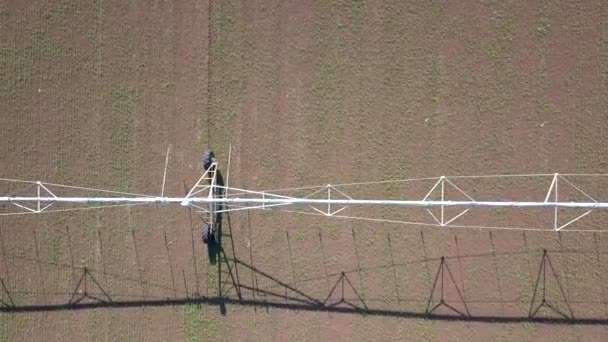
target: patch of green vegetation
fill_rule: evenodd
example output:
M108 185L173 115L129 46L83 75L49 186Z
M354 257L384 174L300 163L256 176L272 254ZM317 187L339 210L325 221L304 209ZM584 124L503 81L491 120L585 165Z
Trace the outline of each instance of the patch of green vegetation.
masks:
M10 64L11 60L11 54L12 50L7 47L1 47L0 50L0 79L4 80L6 77L10 76L9 69Z
M332 0L319 0L318 3L321 9L322 9L322 13L327 13L327 12L332 10L338 1Z
M537 24L536 29L536 34L540 37L544 37L548 35L551 29L551 20L545 17L542 17Z
M94 72L96 79L100 84L103 77L103 60L104 56L103 49L104 44L103 27L104 13L103 0L98 0L96 3L96 12L93 31L94 37L92 37L95 43Z
M159 88L159 94L162 95L166 95L170 93L174 87L174 84L168 81L164 81L160 83Z
M204 310L202 306L197 304L187 304L183 310L185 336L185 340L189 342L200 341L211 341L218 338L218 323L216 317L208 310Z
M330 143L338 137L338 119L341 115L343 102L342 93L343 87L341 73L341 65L338 60L331 57L329 57L319 62L316 68L312 84L311 101L316 104L314 107L314 131L322 133L314 142L320 146L326 143ZM323 151L323 149L315 149L316 150Z
M434 110L427 113L424 121L427 126L431 128L433 128L442 127L441 120L441 115L438 111ZM429 145L433 143L433 141L429 141Z
M138 98L138 94L135 89L128 87L116 87L111 91L112 103L112 112L118 115L121 114L131 114L135 111ZM130 137L126 134L127 132L122 131L123 127L118 127L116 131L112 132L112 142L125 143L129 141Z
M490 70L481 77L477 87L470 90L472 103L475 109L471 114L474 130L479 131L479 143L474 146L474 155L486 157L492 155L497 155L510 149L509 145L512 140L511 129L512 122L507 119L514 94L516 76L513 67L513 36L515 13L518 8L512 1L494 3L490 5L494 18L492 22L484 22L483 26L488 25L487 30L491 33L481 40L474 39L468 40L470 44L479 51L481 64L489 66ZM483 129L484 117L490 113L498 118L496 124L505 129L501 131L488 131Z
M11 314L4 313L0 313L0 342L7 342L15 340L12 336L13 320L14 322L15 315Z
M338 143L342 135L340 118L344 118L342 99L343 94L341 85L342 81L340 67L338 62L329 57L317 64L313 77L311 88L307 102L310 106L308 111L312 114L312 118L308 120L308 127L301 135L307 142L308 148L308 152L306 156L307 162L302 171L305 171L306 166L310 166L317 165L326 158L328 151L327 146L331 146ZM300 173L299 181L303 183L312 183L317 176L312 170L308 169L307 172Z
M523 322L520 324L516 325L511 329L505 329L503 334L498 335L500 336L499 340L502 341L514 341L512 342L530 340L534 332L537 328L537 324L532 322Z
M47 243L47 258L49 263L53 264L57 263L59 255L61 254L61 241L59 237L58 236L54 236L48 240Z
M57 173L61 168L62 166L62 158L61 154L57 153L55 155L54 153L51 161L51 165L53 172Z
M104 332L106 341L109 337L115 339L120 336L120 341L137 341L141 340L141 332L137 329L133 329L131 323L123 318L125 317L120 314L113 314L107 310L102 323L106 328ZM140 325L145 326L152 324L142 310L134 318Z
M332 240L338 240L340 237L342 232L341 227L337 224L327 224L325 229L323 231L323 236L327 236Z
M366 0L353 0L352 3L352 8L353 14L356 19L360 19L366 16L367 12Z
M220 294L219 281L218 274L218 270L216 266L214 265L208 265L207 279L207 283L208 295L213 297L214 296L219 296Z
M245 39L243 29L238 18L239 13L238 2L222 1L213 6L213 9L210 26L211 39L209 43L209 73L210 83L208 101L209 110L202 119L200 129L203 133L203 136L207 136L207 132L213 132L208 143L216 148L227 146L230 139L231 131L235 118L241 113L240 102L245 76L248 71L248 67L244 61L244 55L241 50L252 46Z
M397 139L407 141L416 135L416 128L412 124L412 120L419 114L425 113L426 109L421 108L421 98L427 98L426 94L421 94L421 90L426 88L420 83L425 81L427 77L416 77L419 70L420 63L427 60L427 56L421 56L425 51L419 48L420 43L416 38L423 35L417 33L420 26L414 18L410 18L406 9L410 5L404 6L402 2L397 0L385 1L386 14L382 19L383 36L383 53L390 57L390 63L374 73L384 74L384 83L386 87L383 91L385 97L381 99L383 107L387 108L384 119L381 120L384 142ZM417 152L392 143L384 143L382 154L390 158L386 164L394 167L385 168L383 177L389 178L406 176L414 168L415 162L421 156ZM416 8L414 12L420 12Z
M93 310L88 313L88 332L89 336L88 341L102 341L103 332L102 331L102 318L101 316L102 312L98 310Z
M99 238L98 233L101 229L100 224L100 215L104 215L100 211L100 210L91 210L87 210L83 211L83 218L82 222L84 230L84 234L86 243L91 253L86 253L83 257L82 262L82 266L94 267L98 258L98 253L97 249L98 245L98 240Z
M84 218L84 226L86 231L89 232L96 232L98 227L98 215L96 211L94 210L88 210L90 211L85 211L83 212Z
M431 129L440 134L447 129L445 114L438 110L440 102L442 102L442 97L445 96L445 83L442 68L442 62L440 56L436 54L429 56L430 62L426 70L427 76L425 96L430 103L427 108L429 109L425 118L425 124ZM440 142L434 139L430 139L427 144L431 150L435 151L434 154L441 158L445 157L444 154L446 150L440 143Z
M44 28L39 30L34 33L34 43L36 47L36 50L46 56L58 56L63 52L63 47L55 43L51 38L47 29Z
M493 39L485 46L484 51L486 56L495 67L506 67L506 64L510 62L510 58L512 54L513 36L514 8L513 4L509 0L501 3L495 10L497 16L496 25L494 29L495 34Z
M62 82L61 78L68 74L59 72L62 68L50 68L40 69L49 60L58 65L68 60L73 60L75 52L70 42L64 39L62 33L55 28L66 27L65 23L73 14L66 9L73 9L77 7L68 5L74 3L67 0L46 5L41 5L32 19L36 23L27 25L20 23L20 18L9 18L9 10L3 11L3 27L9 34L3 36L0 45L0 99L13 100L26 94L25 90L35 76L41 80L49 81L49 87L57 88ZM20 28L15 30L15 25Z
M340 63L335 60L324 60L318 64L312 89L313 96L322 98L326 97L335 101L339 100L334 93L337 88L338 88L340 79L338 75Z
M110 132L111 148L111 162L113 173L115 191L129 192L133 185L133 172L131 154L133 141L132 135L133 117L140 95L138 91L130 87L124 86L118 86L111 89L111 128Z
M520 307L525 310L529 309L532 298L531 291L527 284L520 284L517 288L516 292L517 302Z
M308 232L304 229L303 228L304 226L300 224L293 226L295 227L289 237L293 236L294 243L295 242L302 242L307 240L308 238Z
M531 330L536 329L537 325L536 323L532 322L526 322L522 323L522 328L526 329L527 330Z
M493 7L496 19L492 28L492 39L486 41L481 44L483 54L492 67L495 81L489 86L482 90L482 98L480 103L480 110L490 112L504 111L506 106L511 98L514 81L514 73L512 64L513 46L513 34L516 6L510 1L496 3Z
M23 44L19 46L8 46L0 48L0 98L6 101L14 101L31 81L34 66L33 59L35 52L33 44Z
M304 258L299 258L294 254L294 267L293 271L296 282L300 283L312 278L314 275L319 273L320 263L322 261L318 253L312 253ZM313 260L313 255L319 260Z
M307 144L307 152L305 156L307 160L303 168L323 162L329 153L328 146L341 144L343 136L343 128L347 126L352 119L348 114L344 112L345 97L345 77L351 56L349 49L348 29L353 23L352 15L348 11L350 3L329 1L320 3L323 9L314 23L314 43L313 50L319 57L313 60L314 64L313 72L304 101L305 111L310 113L304 132L300 134L301 138ZM308 173L300 174L299 182L312 183L316 173L310 169Z
M438 55L432 55L432 61L429 66L428 77L428 87L429 91L430 99L433 103L439 102L441 94L444 81L443 81L441 69L441 62Z
M185 306L183 311L184 319L185 337L186 341L198 341L202 340L203 334L203 319L200 305L190 304Z

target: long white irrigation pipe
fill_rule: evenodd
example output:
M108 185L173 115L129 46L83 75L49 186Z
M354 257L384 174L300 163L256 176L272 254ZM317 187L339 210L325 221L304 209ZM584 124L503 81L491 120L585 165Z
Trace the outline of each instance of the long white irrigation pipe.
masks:
M409 200L388 200L366 199L319 199L297 198L221 198L199 197L0 197L0 203L86 203L91 204L95 203L130 204L179 204L185 206L202 203L243 204L270 205L340 205L363 206L386 206L409 207L463 207L467 208L480 207L499 207L510 208L514 207L529 208L565 208L608 209L608 202L558 202L518 201L459 201Z

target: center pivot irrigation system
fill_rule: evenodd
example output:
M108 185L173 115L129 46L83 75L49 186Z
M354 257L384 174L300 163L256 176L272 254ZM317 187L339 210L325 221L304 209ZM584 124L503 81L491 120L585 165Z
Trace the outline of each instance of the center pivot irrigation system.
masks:
M49 183L0 178L4 182L25 184L25 188L14 191L9 195L0 195L0 208L15 207L19 208L17 212L0 212L0 216L29 214L139 205L176 205L190 207L198 213L203 221L203 239L205 243L217 238L217 223L220 215L227 212L252 209L276 210L284 206L296 206L309 211L287 210L283 211L340 218L438 227L461 228L512 229L523 230L603 232L607 230L581 229L564 229L596 210L608 213L608 202L595 199L573 181L573 177L591 177L608 179L608 174L589 174L585 175L569 174L500 175L488 176L447 176L413 179L328 185L263 191L248 190L228 186L219 181L218 163L212 151L208 150L203 154L203 174L184 197L164 197L164 189L169 151L168 149L161 196L145 195ZM541 177L547 179L548 186L541 195L545 200L477 200L454 183L456 179L495 178L518 177ZM454 222L470 211L477 208L495 209L548 210L552 212L552 227L541 228L492 226L488 224L480 225L459 225ZM347 186L372 184L413 182L414 181L430 181L432 186L425 196L415 199L352 198L344 190ZM340 213L350 207L369 207L418 208L427 212L430 222L398 220L357 216L347 216ZM106 196L57 196L59 189L101 192ZM558 187L564 186L577 193L579 200L565 200L559 195ZM559 222L558 211L563 209L574 209L584 211L568 218L567 222ZM286 190L308 190L313 191L305 196L290 196L278 194ZM447 189L460 195L461 200L449 200L446 195ZM458 210L456 215L447 215L447 210ZM18 195L28 191L35 191L34 195Z

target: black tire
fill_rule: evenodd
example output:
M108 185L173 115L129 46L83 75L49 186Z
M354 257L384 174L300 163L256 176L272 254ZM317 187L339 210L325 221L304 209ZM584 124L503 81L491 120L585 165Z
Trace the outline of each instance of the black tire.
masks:
M203 154L203 164L204 170L208 170L211 165L215 159L215 156L212 150L205 150L205 151Z
M217 242L217 229L211 229L216 227L215 226L209 225L208 228L208 232L209 240L214 243Z
M217 230L218 226L216 225L214 225L214 229L215 228L211 234L211 236L214 242L217 243L218 241L218 228Z
M210 227L208 224L204 224L203 227L202 237L202 241L206 244L208 244L210 240L211 239L213 238Z

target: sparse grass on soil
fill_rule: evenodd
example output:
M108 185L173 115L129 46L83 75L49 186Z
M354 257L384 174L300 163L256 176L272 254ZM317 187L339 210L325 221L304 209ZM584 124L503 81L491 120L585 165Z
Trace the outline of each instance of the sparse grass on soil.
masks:
M548 173L605 173L607 166L608 37L604 18L608 16L608 5L601 1L404 2L399 0L313 1L127 2L100 0L85 1L0 2L0 177L46 181L158 195L167 145L172 150L165 194L181 196L199 177L201 151L209 145L215 150L227 179L228 146L232 144L229 185L257 189L459 174ZM606 325L551 325L529 322L452 322L408 316L424 313L441 256L445 256L456 280L445 284L447 300L457 308L464 308L456 290L461 290L472 314L487 317L527 317L543 249L548 249L566 297L552 277L548 293L561 310L571 306L576 318L606 320L605 256L608 238L581 233L553 234L448 230L374 222L336 220L277 211L232 213L226 221L220 264L211 264L199 236L200 220L184 208L134 208L0 218L0 275L17 305L62 305L69 301L85 266L94 278L87 285L92 294L133 306L0 314L0 340L337 340L341 339L470 340L602 339ZM379 314L325 312L310 303L341 300L342 288L330 292L343 273L350 283L344 289L344 300ZM407 190L401 185L382 184L376 187L348 189L358 195L398 198ZM472 193L503 192L519 196L517 184L504 181L469 189ZM602 227L603 219L590 215L580 222L586 227ZM607 184L595 184L598 193L608 193ZM379 215L394 215L388 210L378 210ZM557 317L545 309L539 315Z

